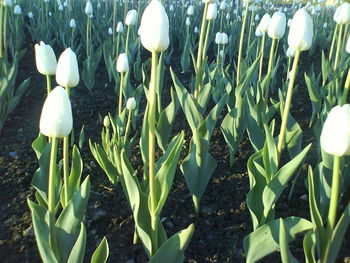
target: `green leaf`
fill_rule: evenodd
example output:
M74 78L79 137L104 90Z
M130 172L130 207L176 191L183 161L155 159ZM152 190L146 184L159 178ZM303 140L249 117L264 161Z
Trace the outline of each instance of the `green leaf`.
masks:
M85 141L85 125L83 125L79 135L79 148L82 149Z
M305 262L308 263L316 263L315 254L315 247L314 234L312 230L309 230L306 234L303 241L303 245L305 257Z
M109 253L109 248L108 243L106 238L104 237L99 245L93 254L91 261L91 263L104 263L107 261Z
M276 219L260 227L245 237L243 241L244 250L247 258L246 261L251 263L256 262L266 256L279 249L279 238L280 220ZM295 240L296 235L312 228L312 223L307 220L297 217L289 217L284 220L286 235L289 241Z
M184 256L184 252L192 237L194 229L194 225L192 223L188 228L179 232L167 240L157 251L150 259L149 263L161 263L165 262L170 263L179 263L183 262L185 258Z
M285 225L284 222L284 221L281 217L280 220L279 239L280 249L281 259L283 263L299 263L291 253L288 247L288 243L289 243Z
M70 175L68 179L68 201L69 201L75 192L79 189L80 185L81 177L83 169L83 163L79 150L74 144L72 154L72 161L71 166Z
M34 231L41 258L42 258L43 262L58 263L58 262L50 245L49 236L50 236L49 219L49 213L47 209L34 203L28 199L28 205L31 211Z
M67 263L82 263L84 259L85 250L86 242L86 231L85 227L83 223L81 223L80 226L80 232L76 242L75 243L69 256Z
M32 147L35 152L38 160L39 159L41 155L48 143L46 138L43 134L39 133L38 137L33 141L32 146Z
M76 192L72 199L68 202L67 206L64 208L56 222L56 227L57 229L56 234L57 242L61 257L59 258L63 261L67 260L74 245L80 233L80 223L84 220L85 212L89 196L90 190L90 181L88 176L81 185L80 189Z

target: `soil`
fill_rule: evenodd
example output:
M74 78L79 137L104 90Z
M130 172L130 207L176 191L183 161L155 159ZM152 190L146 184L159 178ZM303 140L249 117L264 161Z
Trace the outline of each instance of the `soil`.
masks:
M247 137L243 141L237 154L234 168L229 167L229 152L221 132L217 125L212 137L210 152L217 161L218 165L201 201L201 212L198 217L194 212L191 196L181 173L178 169L172 189L161 216L169 237L194 222L195 232L185 254L185 262L245 262L242 240L252 229L249 211L246 205L246 196L249 190L249 184L247 172L247 160L253 152ZM9 263L22 262L39 262L40 258L36 244L31 222L31 215L27 203L27 198L34 200L34 190L30 183L38 164L31 144L38 134L41 109L46 96L44 76L37 73L34 60L33 45L28 43L26 56L20 64L19 81L31 76L32 80L28 90L17 107L9 116L0 135L0 261ZM82 153L84 164L83 176L91 176L92 185L86 218L87 236L86 263L90 260L92 253L103 237L107 237L110 249L109 262L125 262L132 263L146 262L147 258L141 244L132 245L134 229L133 219L120 185L115 186L111 184L92 156L87 143L85 143ZM72 100L75 132L79 132L83 124L85 124L85 136L93 141L100 142L101 122L100 116L116 111L117 97L114 91L114 84L108 82L102 59L96 77L95 87L91 93L82 85L72 90ZM288 197L291 185L290 184L276 206L276 218L294 215L309 219L308 202L299 198L307 194L305 183L307 164L314 161L310 156L302 170L290 201ZM311 109L305 85L303 85L294 96L293 114L304 131L304 145L314 142L313 150L318 149L312 131L307 127ZM190 134L188 125L180 109L174 130L174 134L186 128L187 144ZM304 262L301 237L291 245L292 252L300 262ZM344 242L339 255L339 262L345 262L345 258L350 256L350 241ZM280 255L276 253L266 258L262 262L280 262ZM303 83L303 65L299 73L300 83ZM170 79L166 79L166 86L171 83ZM219 124L225 115L222 113ZM180 67L175 62L175 69ZM309 61L304 62L304 68ZM179 69L176 74L181 75ZM190 76L185 74L181 78ZM143 98L142 107L145 103Z

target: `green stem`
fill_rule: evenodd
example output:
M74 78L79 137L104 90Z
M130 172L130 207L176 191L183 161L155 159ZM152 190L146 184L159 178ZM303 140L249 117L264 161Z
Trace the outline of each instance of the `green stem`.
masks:
M123 83L124 77L123 73L120 73L120 81L119 96L118 114L119 116L120 117L122 113L122 105L123 89Z
M127 141L130 128L131 119L131 115L132 111L130 110L129 110L127 122L125 133L124 139L124 143L126 146Z
M266 37L266 33L263 33L261 45L260 57L259 72L259 81L261 81L262 77L263 64L264 54L264 49Z
M7 7L4 7L4 18L3 27L4 25L3 30L3 46L5 58L7 54Z
M69 168L69 135L67 136L65 136L63 140L63 170L64 188L64 196L62 205L64 208L67 204L69 200L68 187ZM70 96L70 88L67 87L66 89L68 96L69 98Z
M338 23L335 28L334 33L332 40L330 51L329 56L329 60L332 58L335 44L335 42L338 30Z
M347 78L345 84L343 95L341 99L340 105L344 105L347 101L349 91L350 87L350 70L349 68Z
M113 11L113 29L112 27L113 33L113 43L115 42L115 38L116 22L116 16L117 0L114 0ZM108 2L107 0L106 2Z
M87 20L87 24L86 37L86 45L87 59L89 56L89 25L90 19L88 16Z
M58 138L54 137L52 137L51 144L50 161L49 174L48 195L48 202L49 220L50 238L49 236L50 243L56 256L60 254L57 253L56 239L55 222L55 207L56 203L55 199L56 193L55 194L57 178L56 177L56 169L58 142Z
M343 24L340 24L340 26L338 38L336 54L334 66L333 70L336 70L338 66L340 53L342 40Z
M251 36L252 26L253 22L254 22L253 20L255 15L255 11L253 9L251 16L249 29L248 38L247 49L249 49Z
M206 18L207 13L208 9L208 3L205 3L203 16L202 19L201 29L199 43L198 51L197 55L196 68L196 75L194 93L194 97L197 98L199 94L201 82L202 80L202 69L201 71L202 65L202 57L204 41L205 34L207 21Z
M293 91L294 84L296 77L297 73L298 63L300 55L300 51L296 51L296 53L294 59L293 65L289 82L287 93L286 100L283 112L282 122L279 136L277 149L278 163L279 163L281 155L284 145L284 138L285 136L288 119L289 110L290 110Z
M249 1L246 5L244 18L243 20L240 37L239 48L238 58L237 67L237 82L236 80L237 86L240 82L241 66L242 55L243 47L244 36L246 23L248 14L249 6Z
M331 232L334 230L336 223L337 207L338 203L339 191L340 168L340 164L341 160L340 156L338 156L334 155L333 168L332 184L329 210L328 219L328 227Z
M345 49L346 47L346 42L348 38L347 37L348 34L346 33L348 33L349 23L345 25L345 27L343 37L342 45L342 49ZM343 54L342 52L341 54Z
M270 74L271 70L272 72L274 57L275 51L274 53L276 43L276 39L272 39L272 42L270 52L269 62L268 66L268 70L267 74ZM268 100L270 88L270 82L268 82L267 86L266 84L265 97L265 101L267 102Z
M4 9L3 5L2 0L0 0L0 58L2 58L3 54L3 39L2 41L3 35L2 33L3 29L3 9Z
M207 51L208 47L208 43L210 30L211 24L211 20L209 20L208 25L206 31L205 41L204 44L202 57L202 61L204 61Z
M130 27L131 26L128 26L126 39L125 50L126 55L128 55L128 51L129 41Z
M47 94L49 94L50 93L52 89L51 88L51 76L50 75L46 75L47 85Z
M119 54L120 37L120 34L122 33L118 33L117 35L117 39L116 52L116 62Z
M149 97L149 110L148 114L149 132L149 173L150 207L151 220L152 236L152 256L156 252L158 248L157 225L156 205L156 201L155 196L156 192L155 183L155 126L156 104L156 92L157 74L158 56L157 52L152 52L152 61L151 76L149 92L148 99Z

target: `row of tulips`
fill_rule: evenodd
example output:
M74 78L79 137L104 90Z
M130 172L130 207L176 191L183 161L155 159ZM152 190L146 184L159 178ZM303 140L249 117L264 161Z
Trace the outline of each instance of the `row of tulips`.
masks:
M73 121L69 96L80 81L78 61L83 61L81 78L91 93L94 86L94 74L100 64L102 53L110 81L114 81L118 99L117 112L104 118L100 144L90 141L91 152L112 183L121 184L135 221L134 243L141 241L151 262L164 262L164 257L173 262L181 262L194 230L193 224L171 237L167 237L160 216L172 185L185 140L183 130L171 138L176 117L181 107L190 128L189 149L179 166L192 196L195 211L200 214L200 201L217 166L216 161L210 153L211 137L218 121L222 120L220 127L230 152L230 166L235 166L235 154L246 133L254 151L247 164L250 190L246 200L254 229L243 241L247 262L254 262L279 249L282 262L296 261L288 247L298 234L304 233L305 262L335 262L350 220L350 203L340 210L339 203L350 183L346 162L349 149L350 106L346 104L350 81L349 61L350 45L349 31L350 17L350 3L342 3L335 10L317 5L295 3L284 9L269 3L244 2L240 3L222 1L218 9L216 1L180 2L152 0L147 6L145 1L116 1L103 3L86 1L35 1L23 4L29 16L27 27L34 41L42 40L66 49L57 62L52 47L43 43L35 46L38 72L46 76L48 96L43 107L40 123L41 135L32 143L40 164L31 184L36 188L36 203L28 200L39 250L44 262L83 262L87 237L84 220L90 189L89 176L82 181L82 161L78 147L71 143ZM312 106L310 122L320 146L315 150L317 157L315 168L309 167L306 183L308 189L311 220L297 217L276 218L276 204L289 182L296 181L301 171L301 166L311 151L311 144L302 149L302 129L291 113L295 86L305 84L297 79L300 62L322 52L321 73L310 67L305 74L305 82ZM181 70L193 72L190 83L185 85L174 69L169 69L174 86L166 91L171 94L171 102L164 108L162 98L165 69L175 56L181 57ZM131 162L131 151L138 138L135 126L143 90L147 99L139 142L143 164L142 177L138 175ZM104 238L92 257L92 262L106 262L108 255L108 243ZM142 47L151 53L151 60L142 61L144 51ZM51 75L56 75L57 88L51 90ZM63 138L62 153L58 153L58 145ZM131 83L132 78L141 84L135 88ZM156 161L157 150L163 151L161 157ZM62 156L62 165L58 165L58 156ZM334 35L327 34L327 30L333 30Z

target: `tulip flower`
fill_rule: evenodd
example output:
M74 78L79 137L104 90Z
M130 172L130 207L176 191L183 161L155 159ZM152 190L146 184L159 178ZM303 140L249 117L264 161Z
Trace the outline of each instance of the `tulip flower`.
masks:
M138 16L137 11L134 9L129 11L128 12L125 19L125 23L127 26L131 26L136 24Z
M275 12L272 17L269 24L268 33L269 37L273 39L281 39L283 36L285 32L286 26L286 17L284 13L279 11L277 12Z
M55 75L57 66L57 60L54 52L50 45L46 45L42 40L39 44L41 45L35 44L35 51L36 65L37 69L41 74L46 75Z
M144 47L151 52L163 52L168 48L169 44L169 22L168 17L163 6L159 0L152 0L150 4L145 9L141 19L140 30L141 36L141 42Z
M128 71L129 71L129 64L127 55L125 53L121 53L118 57L117 61L117 65L116 68L119 73L124 73Z
M350 155L350 104L346 104L342 106L337 106L333 108L328 115L323 127L320 139L322 148L326 153L338 156Z
M256 37L262 37L263 36L263 32L258 28L260 27L257 27L255 33Z
M333 17L334 21L338 24L342 24L342 25L350 23L350 3L344 2L337 8L335 13Z
M194 9L193 5L190 5L187 10L187 15L189 16L193 16L194 14Z
M75 19L71 19L70 22L70 28L76 28L76 24Z
M227 45L229 41L228 36L224 31L222 34L222 43L223 45Z
M17 15L21 15L22 13L21 7L18 5L17 4L14 8L14 14Z
M67 92L62 87L58 86L50 92L45 101L42 111L40 121L40 132L46 136L50 137L59 138L63 138L71 133L73 123L71 105Z
M28 16L31 20L34 16L32 12L29 12L28 15Z
M308 50L311 47L314 33L313 32L313 22L312 18L308 13L305 8L302 8L297 11L294 16L292 20L288 37L288 42L289 46L295 50L302 51Z
M108 28L108 33L109 35L113 35L113 31L111 27Z
M104 127L108 128L110 125L110 121L109 116L105 116L103 122Z
M78 85L80 80L79 73L77 58L75 54L71 49L72 48L67 48L61 55L58 60L57 66L56 77L56 82L60 85L66 88L68 88L68 92L69 94L69 89L74 87Z
M263 33L266 33L268 30L271 19L271 18L269 14L265 14L262 18L258 26L259 30Z
M117 25L116 31L118 32L116 33L123 33L123 31L124 31L122 22L119 21Z
M93 15L93 9L92 5L90 1L87 1L85 7L85 13L88 17L89 16Z
M131 111L135 110L136 106L136 101L134 97L130 98L127 100L126 107L129 111Z
M222 34L223 33L217 32L215 38L215 43L218 45L222 44Z
M215 20L217 17L217 4L215 3L210 3L208 6L208 8L206 18L208 20Z

